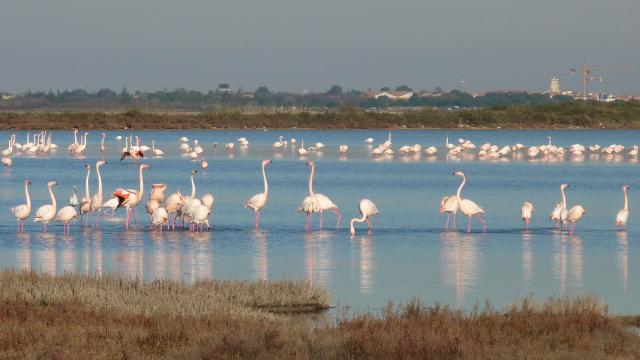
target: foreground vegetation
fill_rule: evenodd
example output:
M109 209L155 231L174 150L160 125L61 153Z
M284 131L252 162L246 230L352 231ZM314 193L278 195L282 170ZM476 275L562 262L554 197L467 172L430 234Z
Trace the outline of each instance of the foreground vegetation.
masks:
M287 315L272 313L282 308L301 305L321 308L327 305L326 291L299 282L243 283L210 281L189 285L165 281L146 283L109 277L97 278L68 275L56 278L32 273L2 272L0 276L0 358L108 359L119 358L270 358L357 359L361 358L500 359L612 359L640 357L640 341L628 328L638 325L638 318L608 316L607 308L592 297L550 299L539 305L528 298L504 310L495 310L488 305L465 313L442 305L426 306L416 300L402 306L389 305L379 314L353 314L343 311L335 321L308 326Z
M394 112L382 112L366 111L355 108L344 108L338 111L314 112L295 112L244 113L239 111L228 111L189 113L147 112L132 110L124 112L30 112L21 113L0 112L0 130L13 129L19 130L38 129L70 129L74 127L85 129L207 129L234 128L303 128L336 129L407 128L570 128L640 128L640 102L636 101L607 103L591 102L571 102L538 106L522 106L467 109L456 111L432 109Z

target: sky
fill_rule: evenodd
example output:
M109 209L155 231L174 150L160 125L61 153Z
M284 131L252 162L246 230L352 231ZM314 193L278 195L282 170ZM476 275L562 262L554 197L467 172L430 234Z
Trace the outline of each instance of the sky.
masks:
M69 89L82 88L92 91L103 88L151 91L181 87L205 91L217 87L217 83L230 83L234 89L252 90L263 85L278 91L324 91L336 83L347 89L374 89L405 84L415 89L458 88L469 91L510 90L542 91L548 89L550 77L559 76L562 89L578 89L581 85L579 77L570 73L569 68L586 64L593 66L631 65L631 69L600 71L603 81L593 84L593 90L616 93L640 94L640 21L640 0L191 0L0 0L0 91L22 92L28 90Z

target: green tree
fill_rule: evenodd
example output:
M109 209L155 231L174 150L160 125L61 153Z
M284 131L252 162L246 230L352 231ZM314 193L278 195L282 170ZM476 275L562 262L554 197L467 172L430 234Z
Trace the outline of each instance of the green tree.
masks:
M409 86L405 85L401 85L396 88L397 91L412 91L412 90Z
M338 85L333 85L326 93L326 95L333 96L338 96L342 95L343 91L342 87Z

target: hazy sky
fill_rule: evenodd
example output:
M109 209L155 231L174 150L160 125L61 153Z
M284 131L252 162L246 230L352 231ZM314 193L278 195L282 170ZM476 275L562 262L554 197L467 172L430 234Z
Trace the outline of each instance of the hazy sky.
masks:
M431 89L438 85L446 89L461 88L459 80L468 80L467 90L525 89L542 90L547 88L550 76L559 76L562 88L578 88L579 80L567 70L575 65L632 65L634 69L602 72L606 81L594 85L594 89L640 94L640 0L192 0L174 1L150 0L0 0L0 90L23 91L27 89L120 88L125 84L131 91L182 87L207 91L223 81L249 90L263 84L274 90L326 90L333 84L362 89L405 84L418 89Z

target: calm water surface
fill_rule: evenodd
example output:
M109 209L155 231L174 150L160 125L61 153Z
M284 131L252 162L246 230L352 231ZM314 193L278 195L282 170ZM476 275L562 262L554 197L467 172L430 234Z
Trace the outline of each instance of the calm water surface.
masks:
M100 230L73 225L70 235L63 235L61 225L52 226L47 234L29 220L24 234L17 234L15 221L8 209L24 202L23 178L32 179L33 214L38 206L49 203L46 182L55 179L60 185L54 189L60 205L67 202L74 184L84 192L84 164L103 158L109 162L102 170L106 193L120 187L137 188L137 168L130 161L118 162L123 143L113 139L127 132L107 132L107 153L98 152L99 132L90 133L87 155L73 158L64 150L72 140L71 132L55 132L54 140L61 148L49 156L15 155L13 170L0 170L0 266L56 273L73 272L96 274L111 272L129 276L181 279L189 282L204 278L251 279L304 279L329 287L334 303L349 304L360 309L377 309L390 300L405 301L416 295L427 301L442 301L467 309L487 299L500 306L532 293L537 298L563 294L596 293L617 312L640 313L640 266L638 235L640 230L635 211L639 164L627 157L586 156L578 159L530 161L526 158L482 161L469 154L455 159L443 155L444 138L468 138L478 146L483 143L541 145L549 134L556 145L620 143L628 147L640 141L640 131L397 131L393 133L394 148L417 143L441 147L438 157L396 155L391 159L373 159L363 140L371 135L379 144L387 138L385 131L147 131L135 133L149 146L153 138L166 155L161 159L144 159L152 167L144 173L147 184L163 182L168 184L167 196L177 189L190 193L189 173L200 165L184 156L177 149L181 135L200 140L210 167L196 176L197 194L214 193L216 200L212 218L213 230L201 233L150 231L140 224L125 232L121 213L114 218L105 218ZM478 232L476 222L472 234L442 230L446 217L438 212L440 197L454 194L460 179L450 175L455 170L463 170L469 179L462 194L483 206L489 226L488 233ZM295 210L307 193L308 170L305 165L307 159L317 160L314 190L330 196L344 214L341 230L335 230L335 216L326 214L327 229L320 231L304 231L304 216ZM567 193L569 206L581 203L587 210L573 237L554 229L547 216L560 197L559 185L564 182L572 184ZM259 232L252 228L253 214L241 205L252 195L262 191L260 160L269 158L275 161L268 169L270 196ZM374 219L374 232L368 235L363 227L354 238L349 235L348 220L358 215L357 202L364 197L374 200L382 214ZM279 137L304 139L307 145L320 141L328 146L325 151L300 160L294 147L275 151L270 146ZM622 205L621 186L625 183L630 184L631 214L627 231L615 231L614 217ZM524 200L534 202L535 210L530 231L523 231L519 211ZM224 144L244 135L251 143L248 149L224 150ZM340 143L351 147L347 156L339 156L336 149ZM97 191L97 179L92 171L91 192ZM25 143L26 132L18 132L18 142ZM460 231L466 224L465 219L458 217ZM140 221L146 223L146 215L141 207ZM7 139L10 133L3 132L0 139Z

